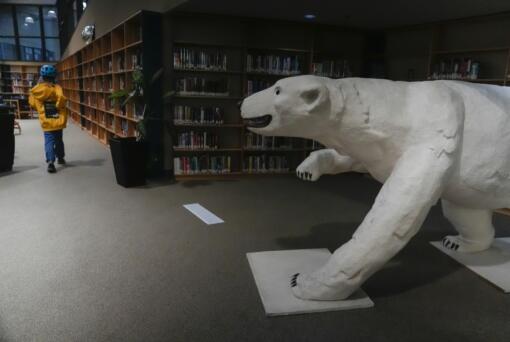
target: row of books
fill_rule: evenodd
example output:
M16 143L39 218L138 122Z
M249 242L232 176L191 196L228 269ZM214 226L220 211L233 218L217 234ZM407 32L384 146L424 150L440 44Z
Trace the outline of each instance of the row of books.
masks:
M217 149L219 140L217 135L206 132L198 132L190 131L177 134L176 144L175 148L201 149Z
M282 137L278 137L264 136L256 134L250 132L245 134L245 148L250 149L281 149L292 148L292 142L291 138Z
M187 77L185 78L181 78L176 80L176 84L175 88L178 95L193 95L216 96L229 96L228 85L228 79L208 79L200 77Z
M312 74L325 77L336 78L351 77L352 75L350 69L349 64L347 60L330 60L328 61L324 61L312 63Z
M252 95L252 94L263 90L272 86L275 83L265 80L256 79L254 80L248 80L247 83L247 95Z
M223 124L223 109L219 107L206 107L202 106L198 107L194 107L185 105L175 105L173 112L173 119L175 124Z
M227 70L227 55L217 50L213 51L208 51L186 48L177 48L173 55L174 69L191 69L202 70L225 71Z
M311 140L311 143L307 144L308 146L308 148L316 150L317 149L324 149L325 147L325 146L318 142L314 140Z
M433 79L469 79L473 80L478 79L480 71L480 62L474 61L470 58L465 58L463 59L454 59L442 60L435 64L433 68L433 74L428 78Z
M247 72L257 72L280 75L297 75L301 73L301 68L299 59L299 56L264 55L263 55L257 55L247 54Z
M231 170L231 156L215 156L201 155L203 156L180 157L174 158L174 171L175 175L209 174L220 174L229 173Z
M99 61L97 64L92 63L84 65L83 70L83 75L88 76L94 76L96 73L101 74L105 68L107 72L111 73L113 68L112 60L110 59L106 61L106 66L104 69ZM141 51L135 51L130 54L131 63L130 68L133 69L137 67L141 68L143 61ZM123 71L125 67L125 61L123 55L119 55L116 60L117 62L117 71ZM74 77L74 74L71 69L65 70L65 78L69 79Z
M39 78L38 76L34 77L34 74L26 74L26 77L23 77L22 74L11 74L11 75L10 79L14 82L18 82L27 81L31 82L35 81Z
M289 168L287 158L284 156L272 156L263 155L259 156L249 156L244 158L243 163L243 170L250 173L267 172L288 172Z
M100 80L96 83L95 79L90 82L85 82L85 88L86 90L99 91L107 91L105 90L112 91L113 89L113 82L111 77L107 78L104 79L106 80ZM119 78L119 88L122 89L125 87L124 79L123 78Z

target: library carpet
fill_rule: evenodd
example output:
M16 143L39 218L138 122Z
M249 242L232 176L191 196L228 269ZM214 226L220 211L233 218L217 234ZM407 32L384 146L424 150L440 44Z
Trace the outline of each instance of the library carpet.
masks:
M510 334L510 298L428 244L452 230L435 205L418 236L392 261L365 284L364 289L376 303L373 309L266 318L245 256L246 252L308 248L334 248L349 238L369 208L379 188L378 183L359 175L349 174L325 178L316 183L307 183L292 177L267 177L205 182L182 182L175 184L150 184L142 188L125 189L116 185L108 149L71 124L64 134L69 165L53 176L46 173L43 158L42 134L36 121L22 121L23 135L17 137L16 167L12 173L0 175L0 341L11 341L271 341L507 341ZM207 226L184 209L183 204L198 202L225 220L223 224ZM499 235L509 235L510 218L496 214L495 225Z

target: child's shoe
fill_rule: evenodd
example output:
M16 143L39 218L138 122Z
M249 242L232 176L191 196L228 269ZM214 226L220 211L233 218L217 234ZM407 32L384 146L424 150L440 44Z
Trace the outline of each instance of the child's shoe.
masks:
M54 165L54 163L48 163L47 171L50 173L56 173L56 169Z

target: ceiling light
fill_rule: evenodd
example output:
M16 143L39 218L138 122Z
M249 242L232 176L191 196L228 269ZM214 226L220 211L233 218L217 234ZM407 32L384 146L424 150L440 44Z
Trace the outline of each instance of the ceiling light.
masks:
M57 18L56 11L54 10L48 10L47 15L50 18Z
M316 18L316 15L312 14L306 14L305 13L304 18L308 20L312 20Z
M28 16L26 17L25 18L25 23L29 24L33 24L34 23L34 19L32 17Z

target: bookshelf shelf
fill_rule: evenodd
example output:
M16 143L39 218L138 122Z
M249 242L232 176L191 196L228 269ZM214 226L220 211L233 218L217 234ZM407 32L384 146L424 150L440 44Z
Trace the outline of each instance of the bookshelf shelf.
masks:
M205 128L240 128L245 127L244 125L240 124L197 124L189 123L191 124L183 123L174 123L173 125L176 127L191 128L189 127L198 128L202 127Z
M142 71L144 78L150 78L161 66L161 45L159 41L161 28L161 14L145 11L140 11L72 55L64 59L58 64L59 78L65 94L69 100L67 107L70 119L102 143L107 145L112 136L127 137L134 137L143 107L133 102L129 102L123 107L109 98L114 91L124 90L131 91L133 83L133 71L138 68ZM161 136L157 129L150 128L148 135L149 140L157 140L160 144ZM160 83L150 86L150 92L155 94L155 97L160 98ZM151 105L155 112L160 112L161 102L151 98Z
M35 62L8 62L0 61L0 95L6 99L14 99L19 100L20 105L19 114L27 114L24 116L33 117L36 113L29 107L28 100L30 89L37 84L39 77L39 67L45 63Z
M294 53L303 53L301 54L311 53L311 51L307 49L291 48L280 48L266 47L256 46L252 46L250 47L246 47L251 51L256 51L277 52L282 52L289 53L287 52Z
M194 69L175 68L174 71L177 73L203 73L208 74L206 73L217 74L222 74L239 75L244 74L242 73L244 72L240 71L212 70L198 69L200 68Z
M280 74L276 73L260 72L259 72L250 71L245 73L249 76L262 77L282 78L296 76L301 75L301 73L297 74Z
M165 35L171 37L164 46L165 81L165 114L171 124L166 161L168 169L173 170L177 180L238 177L243 176L262 176L289 175L309 153L316 149L315 144L303 139L292 138L291 143L279 148L266 147L262 148L247 147L260 144L246 139L252 135L241 122L238 102L250 94L269 87L282 78L313 73L312 62L322 63L325 59L315 51L335 50L328 55L335 56L347 55L323 44L332 36L339 37L343 34L326 27L280 22L276 25L267 25L266 21L249 19L243 20L213 16L191 16L184 13L170 13L166 16ZM178 93L183 90L202 91L201 86L207 87L208 82L213 83L212 89L220 88L228 90L229 96L212 96ZM230 172L218 175L199 171L210 168L211 158L225 158L219 162L226 160ZM175 147L189 144L200 145L211 136L217 138L218 148L213 150L186 149ZM220 115L226 124L196 124L191 121L217 121L217 118L200 118L204 115ZM283 146L273 141L263 146ZM356 74L361 72L361 57L360 61L355 64L360 66ZM361 49L359 54L348 54L351 56L362 56ZM281 168L283 172L274 172ZM191 122L182 123L183 119Z
M221 152L240 152L243 150L240 148L194 148L196 149L190 148L184 148L174 147L174 152L194 152L192 153L199 152L216 152L220 153Z
M432 52L432 54L442 55L446 54L459 54L480 53L485 53L504 52L508 52L510 49L510 47L494 47L490 48L477 48L469 49L447 50L437 50Z
M243 97L231 96L215 96L195 95L180 95L176 94L169 97L170 98L171 97L177 99L195 99L216 100L241 100L242 98ZM174 102L170 99L167 99L167 102Z
M218 44L207 42L192 41L178 40L174 40L173 43L175 45L181 45L191 47L208 47L226 49L241 49L245 47L243 45L227 44Z

